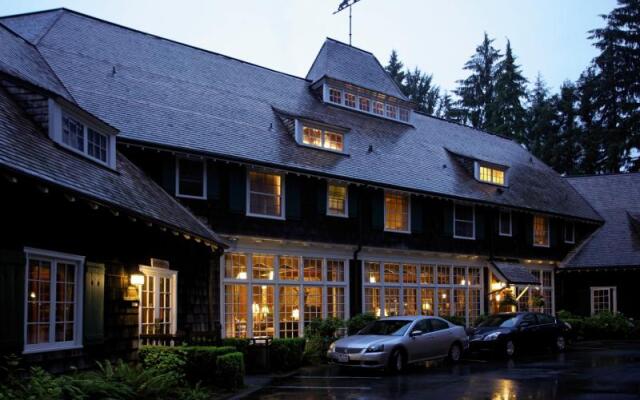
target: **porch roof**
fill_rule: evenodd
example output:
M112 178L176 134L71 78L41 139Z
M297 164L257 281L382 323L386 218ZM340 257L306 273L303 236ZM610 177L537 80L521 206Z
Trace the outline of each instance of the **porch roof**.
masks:
M516 263L491 261L491 264L501 276L505 279L508 284L533 285L539 285L540 283L538 279L523 265Z

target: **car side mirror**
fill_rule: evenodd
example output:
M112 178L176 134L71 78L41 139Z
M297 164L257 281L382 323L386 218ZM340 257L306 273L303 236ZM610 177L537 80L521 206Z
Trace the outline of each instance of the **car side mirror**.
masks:
M412 337L414 337L422 335L424 333L420 330L415 330L410 333L411 338Z

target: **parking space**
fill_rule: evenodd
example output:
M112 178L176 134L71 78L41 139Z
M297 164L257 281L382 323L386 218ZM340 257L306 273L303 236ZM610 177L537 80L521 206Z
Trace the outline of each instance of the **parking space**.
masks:
M514 360L488 359L474 355L467 356L462 363L451 366L439 362L429 366L416 366L400 376L388 376L381 372L325 366L305 368L295 375L273 381L266 387L252 394L249 398L258 399L424 399L500 399L640 399L640 342L589 342L573 346L563 354L548 353L523 356Z

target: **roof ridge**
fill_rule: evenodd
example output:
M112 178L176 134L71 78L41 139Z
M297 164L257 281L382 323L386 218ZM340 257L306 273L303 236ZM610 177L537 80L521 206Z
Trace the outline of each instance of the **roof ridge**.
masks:
M336 39L330 37L326 37L326 40L331 41L336 43L365 53L371 55L375 57L375 55L371 52L352 45L346 43Z
M638 172L609 172L605 173L587 174L568 175L563 178L569 179L588 178L610 177L614 176L616 177L621 176L640 175L640 171L636 171Z

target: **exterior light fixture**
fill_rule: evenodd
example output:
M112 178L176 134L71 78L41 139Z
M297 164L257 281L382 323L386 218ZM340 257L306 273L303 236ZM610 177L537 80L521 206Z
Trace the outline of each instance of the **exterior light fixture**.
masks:
M145 278L143 274L132 274L130 277L130 281L131 285L139 286L144 284Z

